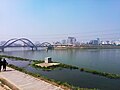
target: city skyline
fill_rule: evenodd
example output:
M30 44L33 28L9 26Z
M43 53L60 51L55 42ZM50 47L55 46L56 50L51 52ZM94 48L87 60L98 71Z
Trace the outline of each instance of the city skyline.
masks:
M70 0L57 0L59 1L53 0L4 0L0 0L0 9L1 13L0 18L0 32L1 30L0 36L0 40L7 40L13 38L19 38L23 37L28 38L33 41L39 41L41 42L46 41L51 42L55 41L59 41L66 38L70 36L75 37L76 37L78 41L82 41L81 40L85 41L94 39L99 37L100 38L104 40L115 40L120 39L120 17L119 19L120 11L120 1L118 0L103 0L99 1L91 0L74 0L76 1Z
M4 46L4 45L6 42L9 43L7 42L12 43L11 45L15 46L13 45L18 46L25 45L25 43L26 42L27 43L31 43L32 42L34 45L41 45L39 44L43 45L41 44L45 43L53 45L74 45L72 46L76 45L74 46L78 45L76 46L83 45L89 45L87 44L91 45L89 44L94 45L120 45L120 39L118 40L108 40L104 41L99 38L93 39L89 41L86 42L80 41L77 40L76 37L67 37L67 38L60 41L49 42L43 41L44 42L36 41L35 42L28 39L26 38L13 38L6 41L0 41L0 46ZM23 42L20 40L24 40L26 41L24 42ZM31 42L30 42L28 41L32 41Z

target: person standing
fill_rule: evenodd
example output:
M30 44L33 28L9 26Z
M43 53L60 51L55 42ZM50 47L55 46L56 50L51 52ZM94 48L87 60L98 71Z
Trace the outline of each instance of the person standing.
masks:
M3 62L3 70L6 71L6 65L8 64L5 59L4 57L2 64Z
M3 59L0 57L0 71L1 73L1 69L3 62L1 60Z

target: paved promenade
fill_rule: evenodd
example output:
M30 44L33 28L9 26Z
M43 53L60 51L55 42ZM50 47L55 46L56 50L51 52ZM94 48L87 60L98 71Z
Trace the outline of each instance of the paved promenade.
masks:
M18 71L11 68L7 67L7 71L1 72L0 73L0 78L6 81L6 83L10 85L14 90L64 90L61 88L56 86L42 80L35 78L31 76Z

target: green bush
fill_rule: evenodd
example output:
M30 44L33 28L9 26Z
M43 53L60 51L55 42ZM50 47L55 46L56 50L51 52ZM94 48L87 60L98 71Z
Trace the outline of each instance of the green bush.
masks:
M84 68L81 68L80 71L84 71Z

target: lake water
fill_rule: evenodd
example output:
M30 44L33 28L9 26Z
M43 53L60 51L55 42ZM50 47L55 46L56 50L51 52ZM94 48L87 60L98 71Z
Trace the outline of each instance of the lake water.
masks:
M9 55L13 56L17 56L25 58L33 59L44 60L45 57L52 57L53 61L55 61L63 63L72 65L77 66L81 68L87 68L100 71L108 72L118 74L120 74L120 49L69 49L65 50L49 50L47 53L45 50L33 51L27 50L20 51L12 50L6 50L3 54L1 51L1 54ZM31 72L40 74L52 79L59 80L61 81L70 83L70 84L84 88L98 88L104 90L119 90L120 88L120 79L109 79L104 77L91 74L83 72L81 72L78 70L70 70L66 69L60 70L47 71L43 71L39 69L36 69L30 66L28 66L29 62L25 61L13 61L9 60L8 62L18 66L20 67L24 67L27 70Z

